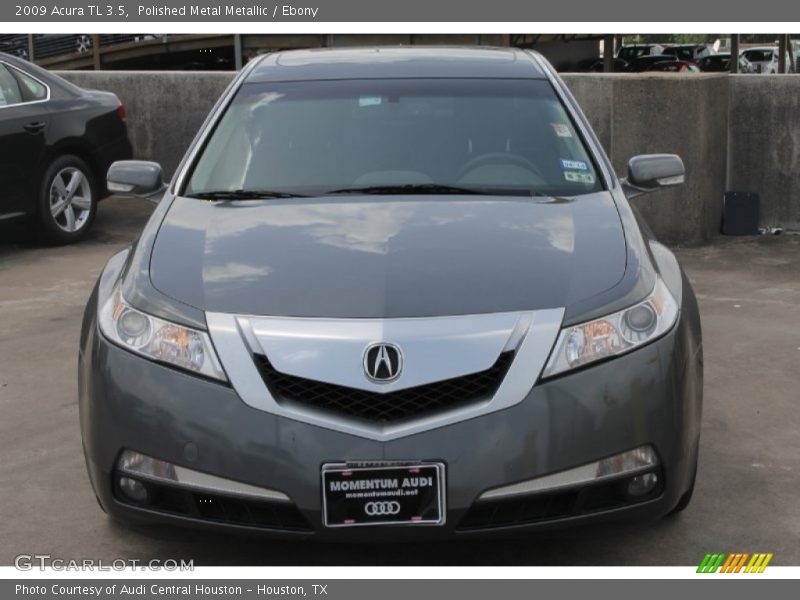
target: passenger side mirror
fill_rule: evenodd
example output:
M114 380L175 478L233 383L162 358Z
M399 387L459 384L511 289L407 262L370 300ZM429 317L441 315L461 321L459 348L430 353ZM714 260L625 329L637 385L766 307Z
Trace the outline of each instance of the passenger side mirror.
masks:
M627 197L632 198L642 194L677 185L683 184L685 180L685 168L680 157L673 154L653 154L649 155L641 155L631 158L628 164L628 176L622 180L622 186Z
M109 192L121 195L142 197L157 203L166 188L163 178L162 168L158 163L147 161L131 160L115 161L110 167L107 174L107 187Z

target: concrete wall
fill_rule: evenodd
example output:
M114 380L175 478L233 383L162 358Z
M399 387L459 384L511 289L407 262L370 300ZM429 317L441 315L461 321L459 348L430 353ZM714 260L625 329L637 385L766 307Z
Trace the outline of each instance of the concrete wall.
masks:
M129 133L136 158L158 161L164 169L165 175L171 176L189 144L213 105L234 76L233 72L200 72L72 71L64 71L57 74L85 89L99 89L113 92L125 103Z
M562 76L586 114L619 175L625 176L628 161L633 155L655 153L676 153L683 159L686 169L686 186L637 197L632 201L661 240L670 243L697 243L719 233L726 174L726 149L728 130L728 84L726 75L701 75L659 74L626 75L577 74Z
M728 80L726 75L702 75L691 77L668 74L636 76L627 75L567 74L564 78L586 114L619 174L624 174L628 159L635 154L671 151L682 156L687 168L687 185L682 188L654 193L634 200L653 230L663 241L671 243L696 243L717 234L720 228L722 198L725 188L725 150L727 143L728 104ZM204 72L70 72L60 74L82 87L113 91L123 100L127 109L130 134L137 158L156 160L171 174L208 111L232 77L232 73Z
M758 76L738 75L730 77L730 124L728 189L733 191L756 192L760 193L760 220L762 226L779 226L800 231L800 75L766 75Z

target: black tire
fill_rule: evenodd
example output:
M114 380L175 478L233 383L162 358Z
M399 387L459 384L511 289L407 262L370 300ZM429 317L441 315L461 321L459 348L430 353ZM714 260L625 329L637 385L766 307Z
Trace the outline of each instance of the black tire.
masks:
M81 158L73 155L62 155L52 161L44 173L38 195L37 212L37 222L40 234L44 241L53 244L66 244L75 242L83 238L93 223L97 209L98 193L91 170ZM59 189L63 189L65 200L69 193L69 185L72 175L79 172L81 177L73 196L66 201L66 206L59 215L53 213L60 208L59 199L62 195Z

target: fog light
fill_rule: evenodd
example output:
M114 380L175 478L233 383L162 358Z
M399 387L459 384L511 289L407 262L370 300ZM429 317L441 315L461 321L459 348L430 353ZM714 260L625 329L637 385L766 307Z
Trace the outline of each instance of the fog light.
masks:
M628 485L628 495L635 497L642 497L652 492L658 482L658 476L654 473L648 473L636 476L631 479Z
M119 480L119 486L122 493L131 501L141 504L146 504L149 499L147 488L143 483L134 479L127 477L121 477Z

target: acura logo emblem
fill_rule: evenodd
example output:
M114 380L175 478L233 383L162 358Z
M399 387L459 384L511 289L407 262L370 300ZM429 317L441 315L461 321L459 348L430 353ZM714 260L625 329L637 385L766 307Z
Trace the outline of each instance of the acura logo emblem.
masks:
M367 502L364 507L365 512L368 516L391 515L397 515L400 511L400 503L396 501L382 501L378 502Z
M368 346L364 353L363 366L365 373L369 379L378 382L386 382L394 380L400 375L402 368L402 354L398 346L387 343L377 343Z

